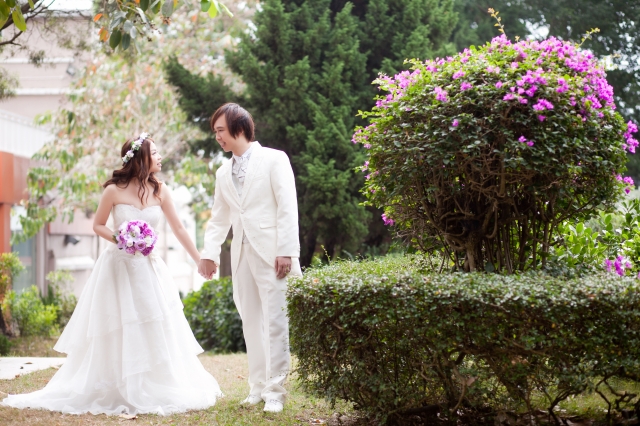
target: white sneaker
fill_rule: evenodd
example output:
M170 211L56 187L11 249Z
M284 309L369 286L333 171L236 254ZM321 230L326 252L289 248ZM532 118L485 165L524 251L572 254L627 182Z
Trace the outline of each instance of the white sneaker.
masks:
M278 413L283 411L283 402L282 402L278 400L269 400L265 402L264 410L265 412Z
M255 405L261 402L262 402L262 398L258 395L249 394L240 404L243 405Z

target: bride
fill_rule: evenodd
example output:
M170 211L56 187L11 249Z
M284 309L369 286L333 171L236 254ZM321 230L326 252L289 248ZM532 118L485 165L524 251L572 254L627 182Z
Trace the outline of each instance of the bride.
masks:
M131 414L154 413L162 415L213 406L222 394L217 382L203 367L196 355L204 351L195 339L183 312L183 306L166 264L153 251L147 256L130 254L113 244L99 256L71 318L55 346L54 350L67 354L66 362L43 389L29 394L11 395L3 400L4 405L20 408L37 408L76 414L89 412L93 414ZM117 240L114 232L105 225L111 212L116 228L131 220L144 221L156 230L163 213L177 238L197 264L200 259L199 253L180 221L168 190L153 174L161 170L161 157L152 139L144 132L138 139L126 142L122 148L123 168L114 171L111 179L106 182L94 220L94 232L112 243Z

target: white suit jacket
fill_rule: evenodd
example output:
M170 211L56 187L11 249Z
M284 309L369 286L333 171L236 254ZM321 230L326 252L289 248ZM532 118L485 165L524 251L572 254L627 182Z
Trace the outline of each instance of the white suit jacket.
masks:
M292 274L301 274L299 263L300 249L298 229L298 217L297 200L294 175L287 155L281 151L263 147L257 142L253 142L254 146L248 165L241 196L239 196L232 180L232 161L228 161L217 170L213 205L210 219L207 224L204 239L204 249L200 258L213 260L219 266L221 246L225 240L230 227L234 228L231 248L232 275L236 272L238 265L243 233L255 251L269 264L275 266L275 259L280 256L292 257Z

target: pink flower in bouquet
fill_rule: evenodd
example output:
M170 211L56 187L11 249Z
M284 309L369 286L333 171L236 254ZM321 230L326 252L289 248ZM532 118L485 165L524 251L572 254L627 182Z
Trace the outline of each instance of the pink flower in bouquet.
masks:
M154 230L147 222L140 220L133 220L122 224L119 228L119 232L116 236L116 241L118 249L123 250L128 254L135 255L139 253L144 256L148 256L152 251L157 240L157 237Z

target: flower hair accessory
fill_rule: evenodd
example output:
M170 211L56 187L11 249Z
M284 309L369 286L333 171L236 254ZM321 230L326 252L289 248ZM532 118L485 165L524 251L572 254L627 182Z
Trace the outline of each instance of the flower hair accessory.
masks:
M140 135L137 139L132 142L131 147L131 148L122 158L123 163L125 164L134 156L134 152L138 150L141 146L143 142L146 138L150 137L149 133L144 132L140 134Z

